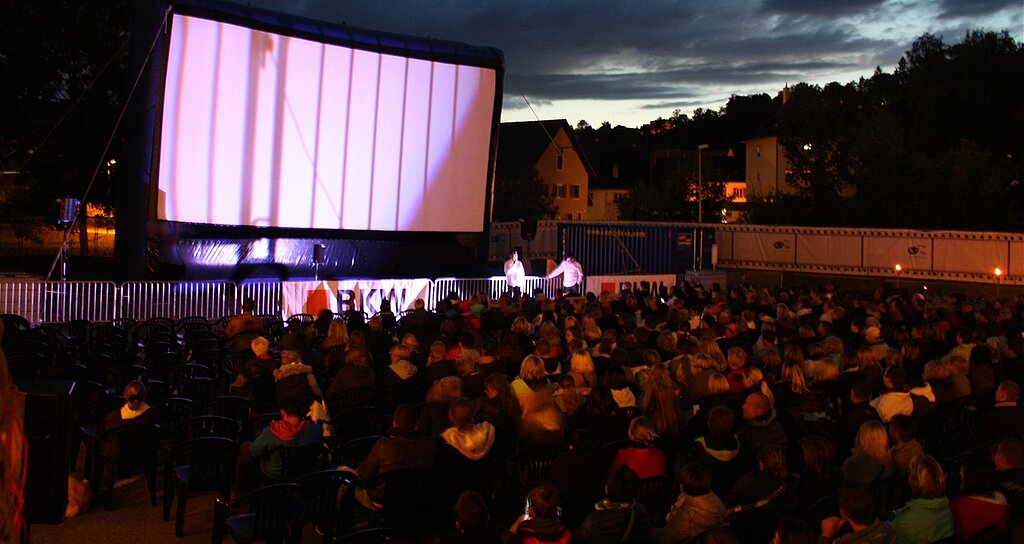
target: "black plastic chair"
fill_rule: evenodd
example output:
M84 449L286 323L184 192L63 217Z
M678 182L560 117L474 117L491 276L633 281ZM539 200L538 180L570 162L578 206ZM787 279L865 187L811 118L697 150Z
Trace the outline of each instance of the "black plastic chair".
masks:
M189 399L177 397L171 397L161 401L154 403L153 406L157 411L161 418L161 426L164 438L168 438L178 442L185 435L187 423L192 417L194 409L194 403Z
M303 524L313 524L314 528L323 535L324 544L334 541L334 534L344 534L350 528L353 505L353 497L355 477L351 472L332 469L324 469L305 475L294 480L302 489L301 507ZM291 538L295 542L302 542L301 535L302 530L301 525Z
M239 396L226 395L210 398L206 404L206 410L207 414L225 417L236 421L239 436L245 431L245 426L250 420L250 403L249 399Z
M225 534L235 542L246 543L261 541L268 542L284 542L294 531L297 524L301 523L292 506L301 495L301 489L298 484L287 483L262 487L230 503L220 498L216 499L214 507L214 522L212 542L221 543Z
M217 415L204 415L191 418L187 423L185 429L185 439L188 440L204 437L218 437L227 438L236 442L239 437L238 423L234 420L229 418Z
M675 497L671 496L673 480L667 476L658 476L640 480L638 501L644 504L648 511L652 520L654 519L661 520L667 514L672 502Z
M447 509L451 503L442 505L436 494L437 486L437 473L431 468L392 471L382 476L385 484L383 509L380 514L381 522L376 525L395 527L403 536L411 537L429 532L434 521L443 516L438 515L442 509Z
M556 457L565 450L557 446L544 446L520 451L512 457L513 476L524 491L531 489L547 474Z
M333 419L334 431L338 441L343 442L364 436L375 435L379 433L381 428L380 414L375 406L360 406L333 412Z
M268 450L265 455L279 457L281 464L281 475L279 481L274 481L264 474L264 479L270 483L287 482L319 470L323 466L322 459L327 455L327 450L323 444L318 443L301 446L283 446Z
M101 433L94 444L98 450L93 455L96 460L91 476L94 492L106 488L105 506L107 510L113 510L114 483L121 469L126 468L140 469L145 475L152 506L157 507L156 473L157 469L157 455L160 443L160 426L153 424L129 424ZM104 481L105 485L100 487L99 483Z
M349 440L341 444L334 448L332 462L336 464L344 464L354 468L365 459L379 439L384 437L380 435L368 435Z
M397 530L389 527L377 527L353 532L343 536L336 541L339 544L379 544L393 542L399 540L399 534Z
M163 516L164 521L169 521L172 503L177 493L177 506L175 522L175 535L179 537L184 536L184 521L188 496L192 491L205 490L217 490L221 498L226 499L230 497L230 489L238 448L236 443L226 438L214 437L204 437L186 441L174 447L167 458L164 474L164 493Z

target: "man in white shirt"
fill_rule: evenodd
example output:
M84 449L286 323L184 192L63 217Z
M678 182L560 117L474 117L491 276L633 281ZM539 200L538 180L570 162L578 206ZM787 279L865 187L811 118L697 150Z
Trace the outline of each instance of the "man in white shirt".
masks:
M553 270L546 276L548 280L562 275L563 290L567 293L582 285L583 279L583 273L582 266L575 260L574 256L570 254Z
M518 251L513 251L509 259L504 264L504 270L508 289L512 292L513 298L518 298L521 294L522 289L525 287L525 272L523 264L519 259Z

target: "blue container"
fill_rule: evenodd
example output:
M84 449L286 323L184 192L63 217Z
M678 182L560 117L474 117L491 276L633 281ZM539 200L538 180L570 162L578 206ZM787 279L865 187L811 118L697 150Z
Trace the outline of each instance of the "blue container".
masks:
M677 273L678 228L670 225L654 225L635 223L559 223L559 255L573 254L583 267L585 274L590 275L670 274Z

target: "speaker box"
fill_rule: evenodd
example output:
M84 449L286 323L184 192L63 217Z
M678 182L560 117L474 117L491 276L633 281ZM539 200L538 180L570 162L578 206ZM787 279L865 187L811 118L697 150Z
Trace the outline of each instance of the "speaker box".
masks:
M326 253L325 255L326 248L324 244L315 243L313 246L313 262L316 264L324 264L326 261Z
M520 237L524 240L531 241L536 237L538 226L538 218L527 218L520 220Z
M71 447L73 412L72 397L76 383L68 381L38 382L18 382L18 388L26 394L24 427L28 443L29 453L24 511L28 523L54 524L63 522L68 499L67 492L68 480L71 464Z

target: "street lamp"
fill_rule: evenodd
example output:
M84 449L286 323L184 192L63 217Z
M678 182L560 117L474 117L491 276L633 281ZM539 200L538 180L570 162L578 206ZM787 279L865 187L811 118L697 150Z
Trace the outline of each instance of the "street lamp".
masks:
M996 267L994 270L994 274L996 278L997 286L996 295L996 299L999 299L1000 291L1001 278L1003 274L1002 268Z
M699 258L698 256L699 269L703 270L703 231L702 227L703 219L702 209L704 186L703 188L702 169L702 151L709 148L709 144L700 144L697 146L698 156L698 214L697 218L699 241L698 246Z
M896 277L896 284L897 294L899 294L900 282L900 274L903 268L902 267L898 262L896 265L895 263L894 269Z

